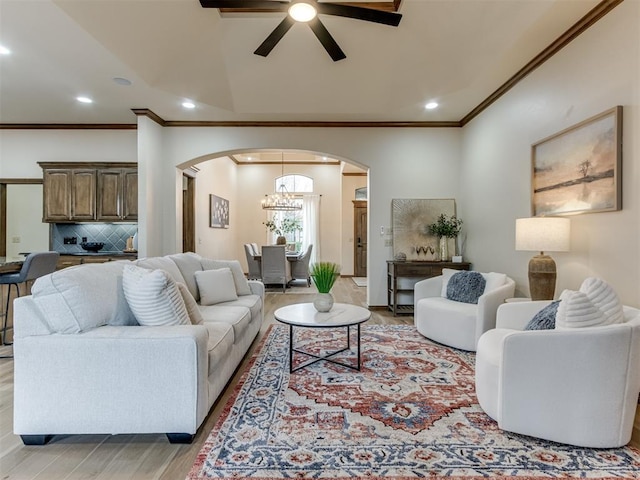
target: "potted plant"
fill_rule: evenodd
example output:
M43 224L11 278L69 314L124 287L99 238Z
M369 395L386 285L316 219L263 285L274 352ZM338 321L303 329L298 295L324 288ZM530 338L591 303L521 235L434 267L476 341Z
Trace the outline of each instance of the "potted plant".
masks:
M318 262L311 265L310 271L309 273L315 284L319 293L313 303L314 307L320 312L327 312L332 308L334 301L330 291L338 277L340 273L340 265L332 262Z
M302 225L300 220L295 217L284 217L281 221L273 220L269 220L263 223L270 232L274 233L278 236L276 242L277 245L285 245L287 242L285 235L289 233L294 233L302 230Z
M457 238L460 233L463 221L454 215L448 217L444 214L440 214L436 222L428 226L429 233L438 237L439 237L439 241L440 257L443 262L449 259L448 244L448 238Z

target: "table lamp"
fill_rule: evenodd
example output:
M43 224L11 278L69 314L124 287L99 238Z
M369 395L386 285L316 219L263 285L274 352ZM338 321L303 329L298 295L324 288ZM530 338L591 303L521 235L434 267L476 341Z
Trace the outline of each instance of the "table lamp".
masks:
M530 260L528 274L530 293L532 300L553 300L555 291L556 277L556 264L550 256L544 254L545 251L555 251L560 252L569 251L570 241L570 222L569 218L553 217L534 217L516 219L516 250L523 251L537 251L541 252Z

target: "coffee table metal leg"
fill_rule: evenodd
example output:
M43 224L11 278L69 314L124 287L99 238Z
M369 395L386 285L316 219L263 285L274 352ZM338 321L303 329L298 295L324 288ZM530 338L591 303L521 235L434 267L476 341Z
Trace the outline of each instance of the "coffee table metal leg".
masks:
M334 360L330 357L351 349L350 334L350 326L347 326L347 347L341 349L327 354L323 356L316 355L305 351L294 348L294 334L293 325L289 324L289 353L290 373L300 370L315 363L323 360L345 367L360 371L361 367L360 324L357 324L357 366L350 365L345 363ZM294 369L293 362L295 352L308 356L314 359L300 365Z
M293 339L294 334L293 329L293 325L290 325L289 332L289 347L290 373L294 372L293 371L293 358L294 356Z

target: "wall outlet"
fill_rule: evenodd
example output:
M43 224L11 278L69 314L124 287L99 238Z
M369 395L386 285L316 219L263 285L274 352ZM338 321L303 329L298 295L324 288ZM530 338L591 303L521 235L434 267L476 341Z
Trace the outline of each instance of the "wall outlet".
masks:
M12 239L12 243L16 244L21 243L21 237L19 236L13 236Z
M392 239L385 239L384 244L386 247L390 247L393 246L393 242Z

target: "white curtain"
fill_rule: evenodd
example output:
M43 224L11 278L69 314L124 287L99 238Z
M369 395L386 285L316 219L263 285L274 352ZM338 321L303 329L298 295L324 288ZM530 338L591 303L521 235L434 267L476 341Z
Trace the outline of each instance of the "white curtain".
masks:
M321 258L320 247L320 230L319 226L320 212L320 195L304 195L303 200L303 219L304 229L302 243L305 248L309 245L313 245L310 260L310 264L322 259Z

